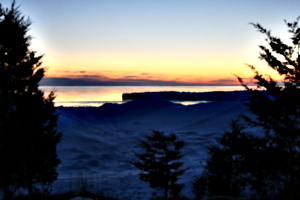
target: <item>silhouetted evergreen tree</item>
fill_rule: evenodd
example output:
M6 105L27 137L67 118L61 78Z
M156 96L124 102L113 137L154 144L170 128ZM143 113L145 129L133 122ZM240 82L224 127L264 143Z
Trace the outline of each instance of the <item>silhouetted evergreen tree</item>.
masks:
M247 134L242 131L235 132L237 126L233 125L233 131L229 134L225 134L219 141L220 146L213 147L209 149L210 157L207 162L206 169L201 178L195 181L194 188L198 195L224 195L233 196L246 195L250 198L257 199L280 199L285 196L289 196L289 199L296 199L300 197L298 190L300 189L300 128L299 124L300 110L300 53L300 29L298 25L298 17L297 21L290 23L285 21L289 31L292 35L291 40L291 45L283 43L281 39L273 36L270 31L264 28L259 24L252 24L258 31L266 35L266 40L268 44L265 46L260 45L260 59L266 61L269 66L280 74L283 78L283 83L279 84L270 77L261 76L254 66L249 65L255 74L254 79L257 85L257 89L252 89L245 84L242 79L238 77L238 79L249 93L251 97L247 105L256 118L243 116L244 121L253 127L260 127L264 135L260 137L253 135ZM238 192L236 193L236 184L238 184ZM230 186L225 192L224 187L228 188ZM221 166L230 166L224 168Z
M239 197L241 190L240 181L242 181L238 179L238 172L235 172L241 164L241 159L239 158L243 155L236 153L232 148L239 148L241 144L239 142L244 140L244 136L241 132L243 128L242 129L236 121L232 123L232 132L226 132L223 137L216 140L222 145L221 147L213 146L209 147L209 151L210 159L208 159L206 164L205 169L202 175L199 179L196 179L193 185L194 189L197 199L200 199L206 196L223 197L221 198L230 197Z
M275 150L267 147L269 141L264 137L257 137L251 134L247 134L244 130L244 124L239 120L234 120L231 124L231 131L226 131L222 137L217 139L219 145L209 147L208 152L210 156L206 163L204 173L193 182L193 189L197 199L201 199L203 197L212 197L222 199L235 199L241 197L247 197L255 199L268 199L277 195L274 191L276 188L281 187L280 182L274 179L274 175L278 172L275 166L278 164L276 159L277 155Z
M31 22L23 17L17 9L14 0L10 8L3 8L0 3L0 186L4 195L4 199L11 199L14 191L20 188L27 188L30 195L34 192L34 187L38 184L42 185L51 183L56 179L57 175L56 168L60 161L57 157L56 150L56 144L59 142L61 135L56 129L56 123L58 115L55 113L55 109L53 101L55 97L52 91L46 98L42 91L38 89L38 84L44 75L45 69L41 67L41 60L42 56L37 56L35 51L30 50L31 36L27 35Z
M136 157L141 161L133 162L132 164L141 170L140 178L142 181L149 182L151 188L159 188L164 190L164 198L168 200L171 195L174 198L178 198L183 185L177 183L178 177L186 171L182 167L183 163L179 161L183 156L180 152L181 148L184 146L184 142L178 141L176 135L165 136L162 132L158 131L153 131L152 135L145 138L148 139L141 142L141 147L146 151L143 153L136 153Z

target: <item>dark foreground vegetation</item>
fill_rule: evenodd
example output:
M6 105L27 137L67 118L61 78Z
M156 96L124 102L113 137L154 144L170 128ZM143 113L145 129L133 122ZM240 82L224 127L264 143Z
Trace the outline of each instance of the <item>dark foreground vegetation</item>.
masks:
M254 73L254 80L257 85L257 89L250 89L241 78L237 77L249 95L249 99L246 104L256 117L240 116L232 122L231 129L218 139L218 145L209 147L209 157L205 162L205 169L202 174L194 179L192 185L196 199L266 199L270 200L285 199L300 199L300 92L300 29L298 25L299 18L294 22L285 22L291 35L291 45L287 45L259 24L252 24L258 31L266 35L267 46L260 46L260 58L283 77L283 85L279 84L270 77L262 76L253 66L249 65ZM82 185L80 191L72 191L61 194L54 194L48 189L57 178L56 168L60 162L56 153L56 145L60 141L61 133L56 128L57 116L53 101L56 96L52 92L47 96L38 88L39 82L44 75L45 69L41 67L41 56L37 56L35 52L29 49L31 37L26 34L31 23L20 14L13 1L11 8L0 8L0 189L4 200L22 199L71 199L75 197L82 197L94 199L115 199L101 195L101 191L90 192L88 185ZM177 182L178 178L187 170L180 160L183 156L180 151L184 144L174 135L167 136L157 130L140 143L145 152L135 154L138 160L130 163L141 170L140 179L149 183L151 187L163 191L161 196L153 194L153 199L188 199L181 196L180 192L184 185ZM246 133L246 127L254 127L260 131L256 134Z
M265 77L258 72L254 66L248 65L255 73L254 79L258 89L251 89L243 83L242 79L238 77L239 81L245 88L251 96L247 105L252 112L256 116L254 119L247 116L242 116L239 120L233 121L231 125L232 130L225 133L218 141L219 145L210 147L209 152L210 157L207 161L204 172L199 178L195 180L193 187L197 198L217 198L222 199L226 198L237 199L300 199L300 113L300 42L300 29L298 25L299 18L294 22L285 22L291 35L291 46L282 42L282 40L272 35L270 31L264 28L259 24L252 24L258 31L266 35L267 46L260 46L260 59L266 61L269 66L280 74L283 78L283 85L280 85L270 77ZM244 130L248 126L260 128L258 134L249 134ZM259 90L265 90L264 94Z
M41 67L41 62L42 56L38 56L35 52L30 49L31 36L27 35L31 21L22 16L13 2L10 8L3 8L1 4L0 11L0 188L3 194L3 199L8 200L12 199L15 191L22 189L27 192L29 196L33 195L37 188L50 184L55 181L58 175L56 168L60 162L56 153L56 144L60 141L61 133L56 130L56 124L57 118L56 109L53 101L55 96L52 91L47 97L38 87L38 83L44 77L45 68Z
M19 196L14 198L14 200L69 200L79 198L79 197L88 199L99 200L117 200L116 198L110 197L106 197L101 195L90 193L83 193L76 194L72 193L60 194L51 194L39 193L35 193L35 194L29 197L30 196Z
M184 141L179 141L174 134L167 136L162 132L153 130L152 135L148 136L145 140L141 142L141 146L145 151L142 153L136 153L136 157L140 160L131 163L143 172L140 173L140 179L146 182L149 182L151 188L158 188L163 190L164 195L164 199L180 199L180 192L184 185L178 183L178 177L182 175L186 170L182 167L183 163L179 161L183 156L180 151L184 145Z

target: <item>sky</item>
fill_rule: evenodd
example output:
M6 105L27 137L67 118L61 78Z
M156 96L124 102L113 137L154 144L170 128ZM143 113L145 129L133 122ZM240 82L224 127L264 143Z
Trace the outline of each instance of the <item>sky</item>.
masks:
M249 1L235 0L97 0L42 0L16 0L16 4L20 6L19 10L31 19L32 23L29 34L33 36L31 48L39 54L43 55L43 67L47 68L46 76L43 80L43 84L52 85L193 85L197 84L208 85L239 85L235 74L245 79L253 77L253 73L246 64L254 65L261 74L269 74L278 79L281 78L263 62L259 60L259 50L258 45L266 45L265 36L257 31L250 23L259 23L268 29L272 30L272 34L281 37L285 41L289 42L289 36L284 20L292 22L300 15L300 0L253 0ZM11 5L12 0L1 0L2 7L7 7Z

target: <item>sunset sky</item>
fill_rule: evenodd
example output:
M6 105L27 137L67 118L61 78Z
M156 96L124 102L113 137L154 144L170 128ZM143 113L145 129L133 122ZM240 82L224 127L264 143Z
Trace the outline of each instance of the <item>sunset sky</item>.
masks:
M29 16L33 23L29 32L34 38L32 42L32 49L43 55L43 66L48 68L44 84L57 85L161 85L200 84L219 85L224 84L235 85L239 83L233 73L245 78L252 77L252 72L245 64L254 64L260 72L268 74L272 73L263 61L258 61L259 52L258 45L265 44L264 35L256 31L249 23L256 22L271 30L274 35L284 38L289 42L289 37L284 20L295 21L300 14L300 0L253 0L249 1L235 0L97 0L17 0L15 4L20 5L20 10L25 16ZM1 0L2 6L7 7L11 5L11 0Z

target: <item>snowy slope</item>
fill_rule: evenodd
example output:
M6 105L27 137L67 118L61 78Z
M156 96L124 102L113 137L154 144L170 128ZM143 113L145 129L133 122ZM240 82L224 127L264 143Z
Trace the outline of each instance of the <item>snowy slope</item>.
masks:
M149 130L159 130L168 134L175 133L179 139L186 143L183 152L185 156L183 160L185 164L189 169L182 177L180 181L186 184L182 194L192 196L190 184L193 177L201 174L202 168L200 161L204 161L207 156L206 149L209 145L215 143L215 138L221 136L225 130L229 130L229 122L240 114L244 114L248 112L246 107L243 102L233 101L228 102L224 101L198 104L186 106L172 103L167 100L153 97L143 99L136 100L123 104L105 104L100 107L58 107L59 116L58 127L63 133L62 141L58 146L58 152L59 156L62 161L58 168L59 176L59 181L56 183L61 186L76 177L85 177L80 181L86 181L90 183L96 182L91 188L98 190L103 190L104 194L124 199L144 199L150 196L152 192L147 183L140 181L138 175L139 172L128 162L134 158L134 152L139 152L139 141L152 132Z

